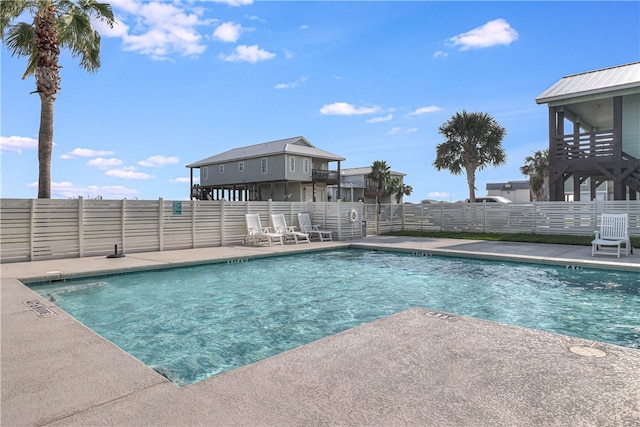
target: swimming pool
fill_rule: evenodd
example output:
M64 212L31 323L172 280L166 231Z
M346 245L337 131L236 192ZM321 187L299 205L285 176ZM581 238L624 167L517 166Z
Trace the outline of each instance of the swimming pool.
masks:
M62 283L28 284L31 288L101 335L180 385L189 384L373 320L416 306L627 346L640 349L640 285L635 273L592 270L570 270L558 267L456 258L415 256L405 253L348 249L251 260L232 264L216 264L70 280Z

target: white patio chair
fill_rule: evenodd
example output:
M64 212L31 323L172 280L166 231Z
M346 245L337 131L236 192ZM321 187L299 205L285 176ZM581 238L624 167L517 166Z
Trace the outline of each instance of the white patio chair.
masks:
M280 245L284 245L284 238L283 234L276 232L272 232L267 228L262 228L259 214L245 214L247 229L247 234L245 238L245 246L251 239L253 246L266 241L271 246L273 242L279 243Z
M286 220L284 214L272 214L271 217L274 232L281 233L284 237L285 241L290 240L294 240L297 245L300 240L310 243L309 235L307 233L296 231L293 226L288 227L286 224Z
M322 241L327 240L332 241L332 231L319 229L317 225L312 225L309 213L303 212L305 213L298 213L298 220L301 231L310 235L310 237L317 236L321 242Z
M598 254L605 255L616 255L619 259L621 251L621 246L625 245L625 255L632 253L628 228L628 214L607 214L603 213L601 217L600 231L595 231L595 238L592 242L592 257ZM613 247L617 248L614 252Z

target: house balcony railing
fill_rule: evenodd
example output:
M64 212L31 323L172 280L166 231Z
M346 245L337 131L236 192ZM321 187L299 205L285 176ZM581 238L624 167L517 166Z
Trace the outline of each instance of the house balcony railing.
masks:
M613 130L607 130L603 131L589 132L574 134L558 135L555 140L555 154L555 159L560 160L592 159L606 157L612 157L614 154L614 143Z
M319 183L334 184L339 184L339 176L337 171L328 170L312 169L312 178L313 182Z

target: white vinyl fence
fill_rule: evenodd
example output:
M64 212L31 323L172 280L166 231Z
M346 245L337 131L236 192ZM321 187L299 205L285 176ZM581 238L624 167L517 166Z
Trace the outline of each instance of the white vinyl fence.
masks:
M350 212L355 209L360 219L364 206L360 203L260 202L197 201L133 200L85 200L81 198L72 200L62 199L0 199L0 262L10 262L106 255L113 253L117 244L119 252L128 253L209 247L243 243L246 233L245 213L259 213L263 226L270 226L270 214L284 214L288 225L298 226L297 212L309 212L313 223L334 232L334 238L341 240L361 237L360 221L351 221Z
M504 203L455 203L382 205L379 216L375 205L366 205L364 218L367 222L367 234L382 234L394 231L454 231L477 232L518 233L579 235L592 235L599 225L599 219L602 213L629 213L629 229L631 237L640 237L640 201L594 201L592 202L556 202Z
M488 232L593 235L601 213L629 213L630 236L640 237L640 201L582 202L546 202L502 204L498 203L471 204L459 203L382 205L378 216L377 206L351 202L273 202L127 200L85 200L80 198L72 200L46 199L0 199L0 263L10 262L107 255L113 253L116 244L120 252L129 253L209 247L242 243L246 234L245 213L259 213L264 226L269 226L270 214L284 214L288 225L298 226L297 212L309 212L313 223L334 232L334 239L343 240L395 231L481 231Z

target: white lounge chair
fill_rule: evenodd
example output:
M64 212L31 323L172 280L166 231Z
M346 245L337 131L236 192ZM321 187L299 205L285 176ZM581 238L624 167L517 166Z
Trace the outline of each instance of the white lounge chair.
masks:
M605 255L616 255L619 259L621 251L621 246L625 245L625 255L632 253L628 228L628 214L602 214L601 219L600 230L595 232L595 238L592 242L592 257L598 254ZM617 248L614 252L613 247Z
M303 232L295 231L293 227L288 227L286 224L286 220L284 214L272 214L271 217L273 228L274 231L283 235L285 240L294 240L297 245L300 240L310 243L309 235Z
M259 214L246 214L247 234L245 238L245 246L251 240L254 246L255 245L266 242L271 246L273 242L279 243L280 245L284 245L284 238L283 234L276 232L272 232L267 228L262 228Z
M319 229L317 225L312 225L309 213L303 212L305 213L298 213L298 220L301 231L308 234L313 238L314 235L318 237L320 241L328 240L332 242L332 231Z

